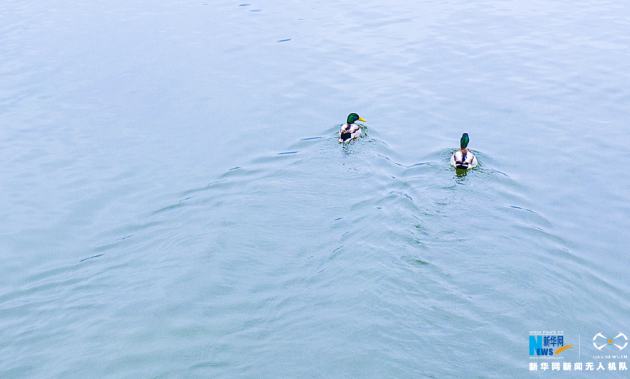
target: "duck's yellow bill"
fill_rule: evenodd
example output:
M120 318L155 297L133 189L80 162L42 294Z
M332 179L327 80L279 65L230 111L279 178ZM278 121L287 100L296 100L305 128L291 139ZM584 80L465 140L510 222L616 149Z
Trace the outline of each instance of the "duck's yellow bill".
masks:
M366 120L360 117L359 118L359 119L357 120L362 121L366 122Z

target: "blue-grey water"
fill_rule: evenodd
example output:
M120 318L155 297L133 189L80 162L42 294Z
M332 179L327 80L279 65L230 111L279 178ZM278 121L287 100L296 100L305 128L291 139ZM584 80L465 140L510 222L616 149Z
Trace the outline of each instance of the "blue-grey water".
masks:
M531 331L560 331L575 348L564 351L560 362L629 362L627 358L596 358L595 354L629 354L612 346L600 352L591 344L594 335L630 334L630 292L628 246L630 223L630 178L627 165L630 136L630 4L619 1L422 1L298 2L226 0L171 1L118 0L93 2L5 0L0 7L0 378L190 378L241 377L388 378L627 377L627 371L531 371L528 338ZM462 175L448 165L462 132L468 132L480 166ZM366 119L367 136L345 146L338 144L336 133L350 111Z

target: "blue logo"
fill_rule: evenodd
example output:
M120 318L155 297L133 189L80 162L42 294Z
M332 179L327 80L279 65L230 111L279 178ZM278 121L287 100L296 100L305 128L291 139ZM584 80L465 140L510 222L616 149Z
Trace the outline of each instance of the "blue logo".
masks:
M543 335L529 335L529 356L551 356L556 355L567 349L573 348L573 345L564 345L564 336L557 334L547 334Z

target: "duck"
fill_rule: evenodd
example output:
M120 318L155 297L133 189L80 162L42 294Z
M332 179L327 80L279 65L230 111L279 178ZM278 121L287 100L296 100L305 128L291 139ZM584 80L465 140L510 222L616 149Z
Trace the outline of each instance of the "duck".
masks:
M361 121L365 122L366 120L362 118L356 113L350 113L347 118L347 122L341 127L339 134L339 142L342 143L348 142L352 140L361 136L362 132L360 126L354 122Z
M467 148L470 140L467 133L463 133L463 134L460 140L460 149L456 152L455 152L451 158L451 165L457 169L461 169L466 170L473 168L477 166L477 160L473 153Z

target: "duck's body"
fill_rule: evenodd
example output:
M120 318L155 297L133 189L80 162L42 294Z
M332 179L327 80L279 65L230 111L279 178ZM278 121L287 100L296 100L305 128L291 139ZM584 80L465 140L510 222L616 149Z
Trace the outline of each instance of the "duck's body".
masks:
M361 118L355 113L351 113L348 117L346 122L341 128L339 134L339 142L342 143L348 142L361 136L362 132L360 126L354 122L358 121L367 121Z
M473 153L467 148L469 141L468 133L464 133L460 141L460 148L451 158L451 165L456 168L466 170L473 168L477 166L477 160Z
M346 123L340 128L339 138L339 142L343 143L348 142L352 140L361 136L362 132L359 125L353 123L351 124Z
M477 160L473 153L468 149L459 149L451 158L451 165L458 169L469 169L473 168L477 166Z

